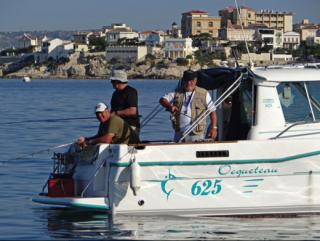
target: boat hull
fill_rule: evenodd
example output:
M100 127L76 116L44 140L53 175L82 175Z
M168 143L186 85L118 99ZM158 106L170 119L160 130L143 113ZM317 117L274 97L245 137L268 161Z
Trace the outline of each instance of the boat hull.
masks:
M320 212L320 152L316 139L302 140L288 140L284 139L279 140L200 143L188 143L148 144L138 147L123 145L100 145L98 158L91 165L78 165L74 176L76 197L70 198L54 198L36 195L34 201L42 203L55 205L76 206L79 202L83 207L106 210L110 213L141 215L196 215L200 216L290 213ZM141 186L135 196L130 187L130 167L134 157L140 167ZM98 172L94 180L90 183L92 177L102 163L111 152L111 156ZM94 206L95 197L98 204ZM83 192L84 199L80 197ZM84 191L88 183L88 188Z

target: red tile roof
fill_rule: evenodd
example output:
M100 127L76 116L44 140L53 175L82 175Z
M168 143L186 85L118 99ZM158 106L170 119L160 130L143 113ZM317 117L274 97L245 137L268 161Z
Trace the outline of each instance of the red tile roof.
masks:
M197 13L201 13L208 14L208 13L203 11L194 9L195 10L192 10L187 12L181 13L184 14L188 14Z
M45 38L43 37L35 37L29 34L26 34L27 37L33 40L37 40L35 39L41 40Z
M158 33L155 31L151 30L147 30L139 33L144 34Z
M308 26L302 26L302 29L318 29L318 26L310 25L306 25Z
M116 28L108 31L109 32L133 32L125 28Z
M72 35L87 35L91 33L92 33L92 31L82 30L78 31L78 30Z

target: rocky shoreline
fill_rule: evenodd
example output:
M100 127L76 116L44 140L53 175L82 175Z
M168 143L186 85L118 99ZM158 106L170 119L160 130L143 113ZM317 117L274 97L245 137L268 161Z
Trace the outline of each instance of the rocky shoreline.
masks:
M2 76L0 72L0 78L15 79L21 79L25 75L26 75L33 79L104 79L109 78L114 65L108 63L102 58L97 57L90 60L72 60L64 65L61 65L50 68L46 66L38 66L34 64L29 65L16 70L7 71L6 75L6 68L2 68ZM127 71L128 79L179 79L185 70L189 68L188 66L178 66L175 64L162 65L148 62L142 63L120 63L115 65L119 66L130 66L131 69ZM196 70L200 68L199 66L191 66L191 69Z

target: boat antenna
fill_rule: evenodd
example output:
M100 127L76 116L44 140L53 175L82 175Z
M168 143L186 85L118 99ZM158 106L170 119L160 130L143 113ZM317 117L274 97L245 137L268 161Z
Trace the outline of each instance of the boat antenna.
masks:
M237 4L237 0L235 0L235 3L237 11L239 18L240 23L243 35L247 50L248 56L249 56L250 68L252 69L254 68L251 58L248 47L248 45L245 35L243 28L242 22L239 9Z

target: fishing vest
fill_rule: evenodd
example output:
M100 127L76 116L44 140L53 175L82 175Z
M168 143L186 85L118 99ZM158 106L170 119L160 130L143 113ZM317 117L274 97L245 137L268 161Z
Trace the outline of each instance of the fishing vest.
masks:
M196 86L195 88L194 95L192 102L191 109L192 125L196 120L197 118L203 114L206 110L206 106L207 102L206 98L207 94L207 90L204 89ZM175 91L174 99L173 104L174 106L178 107L179 111L181 111L183 104L185 95L185 91L183 87L178 87ZM206 118L198 124L193 130L193 133L197 135L199 134L203 134L205 132L206 124ZM180 112L178 112L174 114L176 121L172 121L172 126L175 131L178 132L181 130L180 121Z

